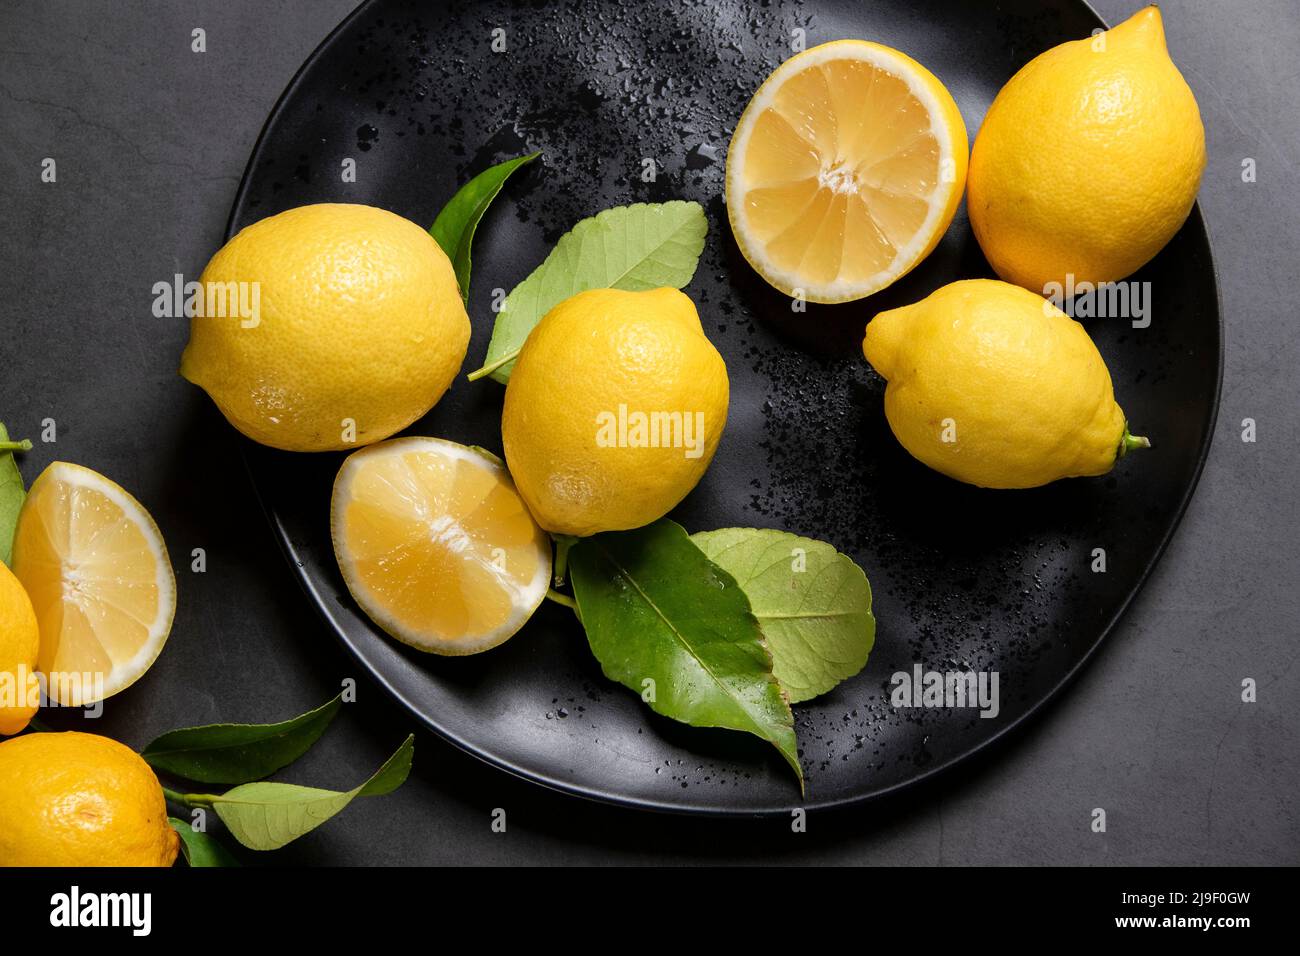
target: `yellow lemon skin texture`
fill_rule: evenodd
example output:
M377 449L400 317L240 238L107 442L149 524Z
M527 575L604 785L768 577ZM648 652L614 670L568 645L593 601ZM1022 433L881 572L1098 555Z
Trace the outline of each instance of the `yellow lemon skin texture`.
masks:
M164 867L172 865L179 850L179 837L169 824L162 789L151 768L129 748L106 737L76 732L27 734L0 743L0 815L0 864L8 866L111 866Z
M1062 478L1108 473L1121 453L1148 443L1127 433L1125 416L1114 400L1111 378L1102 358L1083 327L1040 296L998 280L977 279L950 283L915 304L880 313L868 324L863 344L864 356L887 381L884 404L890 428L907 451L924 464L954 479L986 488L1011 489L1037 487Z
M553 533L579 536L640 527L665 515L698 483L714 453L728 418L729 384L725 362L703 332L694 303L677 289L663 288L638 292L604 289L581 292L553 308L529 334L507 384L502 420L502 437L507 464L523 499L542 528ZM643 415L648 427L638 428Z
M39 691L36 675L39 646L39 627L29 596L18 579L5 564L0 563L0 735L13 735L23 730L38 709Z
M386 210L355 204L316 204L291 209L246 227L214 255L199 280L205 292L228 283L256 284L259 307L255 321L236 315L195 315L180 371L185 378L205 389L232 425L256 442L293 452L352 449L390 436L428 412L447 390L464 361L471 328L449 259L426 230Z
M1045 52L1023 67L997 95L977 136L972 152L968 181L968 213L979 244L999 277L1045 295L1052 283L1105 282L1122 280L1153 258L1179 230L1193 206L1206 160L1203 125L1194 95L1167 52L1161 14L1151 5L1102 35L1065 43Z

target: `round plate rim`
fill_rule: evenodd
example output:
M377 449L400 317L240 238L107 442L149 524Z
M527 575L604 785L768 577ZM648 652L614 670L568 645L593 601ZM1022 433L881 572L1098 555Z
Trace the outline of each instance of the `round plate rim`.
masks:
M241 455L255 495L298 582L337 639L380 687L428 730L469 755L521 779L567 795L627 808L691 816L757 818L787 815L794 808L823 811L843 809L881 800L920 786L1002 742L1031 722L1064 690L1092 660L1160 562L1181 523L1200 480L1211 449L1220 406L1225 360L1222 288L1210 233L1198 198L1184 227L1194 223L1204 237L1215 293L1217 369L1212 399L1192 477L1160 542L1125 597L1078 661L1025 711L988 738L906 780L872 792L823 801L794 801L778 806L742 809L710 804L686 804L631 797L597 787L574 784L522 766L481 749L429 717L351 642L312 580L279 519L267 501L247 451L252 441L243 439ZM276 101L260 129L236 191L222 241L231 239L247 200L252 178L273 127L314 64L368 8L384 0L362 0L307 56ZM1064 0L1075 3L1103 29L1109 26L1088 0Z

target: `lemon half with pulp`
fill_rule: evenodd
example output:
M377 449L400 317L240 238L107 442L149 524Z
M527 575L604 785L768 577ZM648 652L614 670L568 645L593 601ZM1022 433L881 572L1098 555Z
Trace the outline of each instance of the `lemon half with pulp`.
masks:
M897 50L864 40L838 40L806 50L782 64L759 88L738 122L727 157L726 202L733 233L745 258L769 283L789 296L830 304L858 299L887 287L931 253L952 220L962 196L969 159L966 129L952 96L929 70Z
M55 461L33 483L18 518L13 551L13 570L30 597L41 635L37 667L46 678L50 698L66 706L84 706L122 691L145 673L160 653L169 635L176 607L175 579L162 534L144 507L116 483L86 467Z
M348 590L369 617L394 638L422 650L445 655L466 655L494 648L516 633L546 597L551 569L550 541L526 508L503 464L488 452L436 438L414 437L391 440L357 451L345 460L334 485L330 523L335 553Z

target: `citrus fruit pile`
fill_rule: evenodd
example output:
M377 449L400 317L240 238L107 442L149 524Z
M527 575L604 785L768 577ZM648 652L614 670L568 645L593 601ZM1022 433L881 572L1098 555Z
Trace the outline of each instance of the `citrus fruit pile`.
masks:
M1153 258L1181 227L1192 209L1205 163L1204 132L1194 95L1168 55L1160 11L1150 5L1110 31L1060 45L1037 56L1009 80L988 110L969 159L968 212L979 245L1003 282L955 282L912 306L881 312L867 327L862 351L886 381L885 414L897 439L914 457L953 478L991 488L1026 488L1063 478L1106 473L1123 454L1151 443L1130 434L1104 363L1083 327L1043 297L1125 279ZM737 126L727 163L727 208L738 245L752 266L777 290L818 303L864 298L900 278L934 248L953 218L967 178L966 136L956 105L935 76L905 56L872 43L845 40L825 44L788 59L761 85Z
M18 511L9 565L0 563L0 737L0 793L0 866L170 866L178 854L179 834L169 825L161 786L150 767L130 749L106 737L76 732L23 734L45 700L63 706L88 707L120 692L142 677L160 653L171 629L176 603L175 579L162 535L144 507L118 485L89 468L55 461L33 482Z
M468 248L485 203L450 204L432 232L384 209L328 202L284 211L244 228L214 255L202 275L180 374L204 389L235 428L260 444L295 452L349 451L333 486L329 525L340 573L358 606L392 637L426 652L465 656L499 646L520 628L552 592L573 538L643 528L670 512L702 480L727 425L730 395L727 369L686 293L706 226L654 238L645 207L636 221L645 256L626 271L610 267L611 243L600 246L597 265L540 274L529 294L536 311L516 350L479 371L509 373L500 427L505 457L433 437L390 438L425 415L451 387L468 351ZM970 149L959 106L935 73L901 52L868 40L838 39L790 57L760 85L735 126L724 175L728 218L742 256L772 287L797 300L831 304L862 300L905 277L941 243L965 196L975 238L999 278L951 282L915 303L879 312L864 329L863 355L887 382L883 410L897 440L922 463L961 482L1008 490L1108 472L1121 456L1150 442L1131 434L1104 361L1084 327L1047 299L1050 289L1122 281L1158 255L1191 213L1205 164L1204 133L1194 95L1168 55L1160 12L1151 5L1111 30L1060 45L1033 58L997 94ZM162 535L143 505L104 475L58 461L36 478L17 516L10 565L0 564L0 676L11 693L0 701L0 735L21 734L38 709L42 677L50 701L87 706L130 687L159 656L173 624L177 586ZM109 739L82 733L37 733L0 741L0 864L170 865L179 850L157 778L141 757ZM765 731L797 768L787 695L772 678L765 704L787 723ZM759 679L772 677L764 643L749 645ZM628 215L588 221L584 235L604 236ZM525 156L490 171L499 186Z
M725 171L726 207L739 250L758 273L786 295L818 303L850 303L882 290L915 268L942 241L969 186L969 214L980 244L1002 280L955 282L916 304L882 312L866 327L863 354L886 380L885 414L896 437L915 457L952 478L988 487L1021 488L1108 471L1122 454L1150 443L1130 434L1104 362L1083 327L1045 299L1047 282L1120 280L1154 256L1187 218L1204 164L1203 136L1194 98L1167 55L1159 11L1150 6L1113 30L1049 50L1021 69L996 98L970 150L960 108L936 74L900 51L867 40L838 39L790 57L761 84L736 124ZM344 461L333 490L331 533L342 576L360 607L384 630L412 646L446 655L486 651L514 634L546 595L552 562L549 541L642 527L666 514L702 479L729 417L727 370L686 294L639 277L628 287L584 286L577 273L549 273L528 295L550 297L514 350L484 368L508 377L501 424L504 462L481 450L426 437L378 443L421 417L447 389L465 357L469 326L462 300L468 278L427 231L388 212L356 205L322 204L280 212L241 231L208 263L203 282L259 285L264 308L252 325L217 315L196 315L181 372L206 389L235 427L261 443L299 451L363 448ZM661 416L629 427L632 416L649 408ZM455 231L440 215L436 236Z

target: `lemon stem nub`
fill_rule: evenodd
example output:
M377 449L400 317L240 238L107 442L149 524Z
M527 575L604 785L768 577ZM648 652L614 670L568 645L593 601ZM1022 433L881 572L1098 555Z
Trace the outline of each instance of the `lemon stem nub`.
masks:
M1117 458L1122 458L1128 453L1137 449L1144 449L1152 447L1149 438L1142 436L1135 436L1130 433L1126 424L1118 450Z
M30 440L25 439L20 441L6 441L0 442L0 453L7 452L23 452L30 451L33 447Z
M574 535L552 535L555 543L555 558L553 568L553 587L560 587L564 586L567 569L567 561L569 549L578 540Z

